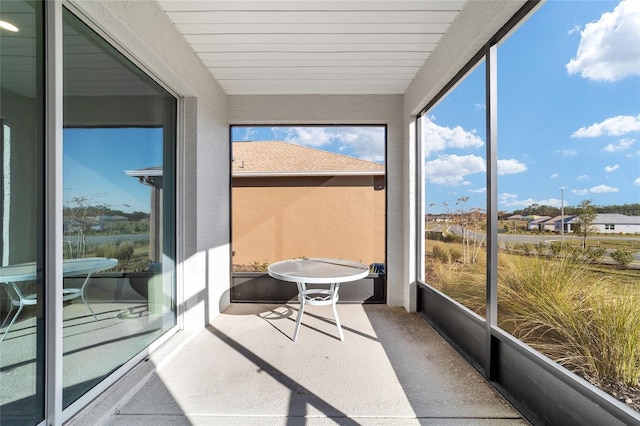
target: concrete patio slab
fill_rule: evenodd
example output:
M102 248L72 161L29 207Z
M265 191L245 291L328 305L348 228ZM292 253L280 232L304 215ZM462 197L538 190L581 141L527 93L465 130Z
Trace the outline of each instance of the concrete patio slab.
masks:
M443 339L417 315L383 305L339 305L338 310L345 335L344 342L339 340L330 307L311 307L306 312L297 342L292 341L297 305L234 304L205 329L162 359L154 355L149 362L142 363L101 397L76 416L69 424L154 425L241 425L339 424L404 425L416 424L469 425L521 425L529 423L505 400Z

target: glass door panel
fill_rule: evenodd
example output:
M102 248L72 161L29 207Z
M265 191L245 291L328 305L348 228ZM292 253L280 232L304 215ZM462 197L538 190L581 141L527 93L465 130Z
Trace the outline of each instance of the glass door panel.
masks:
M44 418L44 306L43 263L44 208L43 199L44 140L43 97L43 9L40 1L3 1L0 5L0 164L2 168L2 180L0 184L0 220L2 231L0 238L0 377L0 425L35 425Z
M64 11L64 56L63 203L63 240L65 303L63 310L64 327L63 402L66 407L176 324L174 259L175 255L175 133L176 100L115 49L69 12Z

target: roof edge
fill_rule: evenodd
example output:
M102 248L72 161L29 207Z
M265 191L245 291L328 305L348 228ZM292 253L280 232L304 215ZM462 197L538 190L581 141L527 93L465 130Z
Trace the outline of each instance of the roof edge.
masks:
M295 172L248 172L234 171L232 174L233 177L305 177L316 176L320 177L325 176L385 176L385 170L381 170L379 171L321 171L315 172L311 171Z

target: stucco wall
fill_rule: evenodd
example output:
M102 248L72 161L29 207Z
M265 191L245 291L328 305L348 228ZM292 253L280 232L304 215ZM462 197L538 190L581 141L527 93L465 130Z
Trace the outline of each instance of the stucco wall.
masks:
M232 260L234 265L248 265L254 262L261 263L301 257L333 257L357 260L367 264L385 261L385 238L384 222L385 190L373 190L374 180L372 176L355 177L328 177L234 178L232 193Z
M202 328L229 303L229 270L230 255L229 240L229 149L227 114L227 96L154 1L108 1L72 0L71 5L108 36L116 46L182 100L181 114L184 119L184 127L179 129L178 188L179 209L178 214L178 269L178 308L184 311L184 328L189 329Z

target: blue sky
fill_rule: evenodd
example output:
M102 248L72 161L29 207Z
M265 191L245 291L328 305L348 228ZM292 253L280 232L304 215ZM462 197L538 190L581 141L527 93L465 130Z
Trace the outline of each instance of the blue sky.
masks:
M104 204L115 210L121 210L125 212L139 211L150 212L150 188L140 183L138 179L126 175L125 170L133 170L162 165L162 128L110 128L80 129L70 128L64 130L63 184L65 205L73 205L73 198L84 197L89 205Z
M563 192L565 205L576 205L587 198L597 205L640 203L640 28L640 1L550 1L544 5L498 48L498 108L499 209L510 211L537 204L560 207ZM482 64L429 113L425 120L425 161L427 197L425 203L432 212L447 211L459 198L470 197L467 206L485 207L485 123L484 64ZM382 161L384 157L384 140L381 134L375 136L357 129L325 128L254 128L234 128L233 140L284 140L374 161Z
M232 127L232 141L267 141L272 140L283 141L311 147L379 163L384 163L385 155L385 126L361 126L357 127L341 126L324 127L320 126L302 127L273 127L266 126L262 127Z
M498 47L498 173L499 209L510 211L536 204L560 207L563 191L565 205L576 205L587 198L597 205L640 203L640 54L640 1L627 0L620 2L590 1L550 1ZM456 200L469 196L474 206L485 207L485 135L484 64L482 64L444 100L430 111L425 122L426 143L427 197L434 211L447 210L441 204L455 205Z

